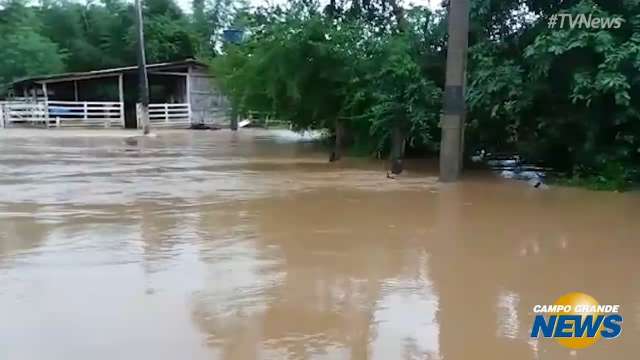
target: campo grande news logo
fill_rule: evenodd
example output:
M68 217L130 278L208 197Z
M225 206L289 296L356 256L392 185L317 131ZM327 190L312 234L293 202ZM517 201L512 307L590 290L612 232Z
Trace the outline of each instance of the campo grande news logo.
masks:
M578 292L564 295L557 299L553 305L535 305L533 309L535 316L531 332L531 338L537 338L541 336L545 338L553 338L563 346L573 349L582 349L593 345L602 338L609 340L617 338L622 332L623 317L620 313L620 305L601 305L590 295Z

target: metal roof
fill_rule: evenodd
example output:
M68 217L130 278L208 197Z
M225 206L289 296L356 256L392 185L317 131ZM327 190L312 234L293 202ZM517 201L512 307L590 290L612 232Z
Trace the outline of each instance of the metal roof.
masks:
M68 78L71 80L74 78L83 78L100 77L113 75L137 70L139 66L135 65L131 66L104 69L82 72L74 72L55 74L35 76L23 78L12 82L11 85L18 85L23 83L44 82L51 80L58 80L63 81ZM147 69L152 69L159 70L191 65L207 67L207 64L191 59L178 61L152 64L147 64Z

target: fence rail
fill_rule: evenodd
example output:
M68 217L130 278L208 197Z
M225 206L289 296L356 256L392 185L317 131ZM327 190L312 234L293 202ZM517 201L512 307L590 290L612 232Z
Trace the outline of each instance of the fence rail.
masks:
M13 124L40 125L45 126L47 121L46 112L46 108L44 104L15 101L0 102L2 118L1 122L3 127L11 126Z
M34 96L30 96L24 97L23 96L19 97L12 97L11 100L13 102L33 102L38 103L42 102L42 104L45 100L44 96L40 95L35 97Z
M60 101L50 101L42 103L20 101L0 102L0 113L2 117L0 124L3 127L8 127L16 124L21 125L40 125L48 127L124 127L124 105L120 102L82 102Z
M163 128L187 128L191 126L191 109L190 104L186 103L170 104L165 103L161 104L149 104L148 113L150 125L153 127ZM142 128L141 104L137 104L136 108L137 112L137 122L138 128Z
M81 102L59 101L50 101L47 103L48 109L49 125L60 127L82 126L87 127L95 126L112 127L124 127L124 108L122 102Z
M253 111L249 111L245 120L250 121L252 126L255 126L267 128L291 128L291 123L287 121L281 120L274 118L273 114L262 112Z

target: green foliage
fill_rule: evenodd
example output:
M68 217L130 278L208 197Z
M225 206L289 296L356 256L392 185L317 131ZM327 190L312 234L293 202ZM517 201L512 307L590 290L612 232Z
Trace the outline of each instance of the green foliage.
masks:
M438 137L438 123L440 115L441 90L433 81L426 79L419 66L413 52L410 40L404 35L391 35L378 42L376 50L364 69L367 74L361 88L353 92L354 101L361 99L367 99L368 106L364 107L361 116L361 120L366 122L369 128L369 135L377 141L373 150L377 151L384 151L390 142L390 130L394 124L399 124L406 134L409 145L413 147L425 147L432 151L437 149Z
M468 143L471 149L485 148L494 151L517 151L532 160L542 161L570 174L575 183L592 184L597 187L620 188L634 168L640 167L640 103L637 99L640 92L640 16L640 3L632 1L619 2L582 0L578 1L532 1L526 3L532 11L531 21L514 34L498 36L476 33L476 41L470 52L470 85L468 91L470 127ZM560 12L574 14L591 14L595 17L622 17L625 21L621 29L593 29L577 28L549 29L546 25L547 17ZM514 11L522 6L513 1L510 7ZM625 169L624 173L612 168L612 163Z
M198 55L202 57L208 57L217 55L222 43L221 39L222 31L227 28L244 27L249 6L248 0L193 0L192 4L193 14L192 20L193 24L192 27L199 40L198 49Z
M0 10L0 48L2 52L0 56L0 84L9 82L13 79L37 73L50 72L58 72L64 69L64 62L65 57L56 44L46 37L40 34L41 26L35 13L21 1L11 1L3 4L4 8Z
M198 48L198 39L195 33L191 32L187 19L181 18L176 19L167 14L147 16L145 27L145 45L146 55L150 62L163 62L188 58L194 58ZM136 43L136 37L135 30L132 29L129 35L128 41L131 47L134 47Z
M15 78L22 77L32 74L41 73L55 73L64 70L63 58L64 59L57 46L48 39L36 33L32 32L27 28L22 28L26 31L15 33L6 34L0 37L0 48L5 49L0 57L0 83L5 83Z
M389 25L389 31L383 31L377 26L383 21L380 15L374 23L350 13L348 17L328 17L301 5L284 12L278 8L254 14L249 31L252 35L245 44L226 47L224 55L213 59L212 68L238 112L257 111L269 112L278 118L291 121L295 129L335 128L336 120L344 124L354 147L358 153L388 152L391 128L396 124L401 127L410 146L431 150L437 150L441 94L441 86L426 76L436 67L434 62L424 66L424 59L437 59L441 70L444 57L435 55L443 49L437 46L437 39L428 36L434 33L439 19L427 10L415 8L409 15L410 32L400 34Z
M619 162L614 162L605 163L598 169L590 169L578 167L571 178L561 179L556 182L563 185L582 187L597 191L623 191L627 190L631 187L633 176L628 167Z
M57 44L67 56L65 63L67 71L82 71L123 65L126 61L127 65L136 60L132 46L124 45L128 28L133 28L133 19L129 15L130 8L123 3L117 2L106 2L102 5L89 3L85 4L66 1L45 3L42 7L32 9L38 13L38 20L42 22L42 35L47 37Z
M340 72L345 70L344 63L349 60L342 48L336 47L326 31L328 25L321 17L316 16L308 18L287 17L283 19L274 18L269 27L256 33L249 42L239 46L230 45L225 56L215 58L212 71L219 76L223 86L240 112L252 110L270 112L281 119L292 121L297 129L302 129L326 127L339 116L343 99L341 86L349 80L342 77Z
M518 152L530 160L543 162L577 176L614 176L602 164L602 158L636 168L640 161L638 87L640 18L637 5L629 1L615 7L604 1L558 1L472 0L471 28L467 90L468 115L466 144L469 150L484 149L494 152ZM214 69L239 111L257 110L269 112L280 118L292 121L296 128L334 128L336 120L344 122L357 153L384 153L389 151L392 129L399 128L410 147L423 153L438 150L440 106L442 95L446 39L446 16L419 8L407 9L401 22L393 10L395 2L384 0L372 4L356 2L332 3L321 11L308 2L292 2L289 7L266 9L251 14L248 28L252 38L240 47L227 47L223 55L214 61ZM623 16L627 24L621 30L547 29L546 19L559 12L592 14L598 17ZM403 21L408 29L398 28Z
M468 107L471 113L467 135L471 144L480 144L487 150L494 151L514 150L520 140L520 125L531 106L532 98L532 93L526 90L526 79L523 67L513 60L505 59L498 46L484 41L472 47L470 51L471 57L470 82L467 92Z
M81 71L136 64L136 35L133 4L124 0L105 0L81 2L66 0L57 0L35 3L24 0L0 0L0 85L25 76L70 71ZM148 62L155 62L179 60L213 53L212 45L203 39L196 25L195 19L184 14L174 0L144 0L145 40ZM210 11L212 5L202 2L202 12Z

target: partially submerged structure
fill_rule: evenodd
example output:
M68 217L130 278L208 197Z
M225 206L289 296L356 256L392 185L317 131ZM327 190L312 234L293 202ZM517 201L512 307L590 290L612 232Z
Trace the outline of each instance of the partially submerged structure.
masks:
M74 126L87 127L91 126L133 128L139 127L139 86L138 66L123 67L82 72L46 75L27 78L11 83L6 101L0 102L0 126L29 125L38 124L50 127ZM227 100L217 89L214 78L209 74L206 64L190 59L188 60L147 65L150 88L149 116L152 127L189 127L193 124L208 124L223 125L228 122L230 112Z

